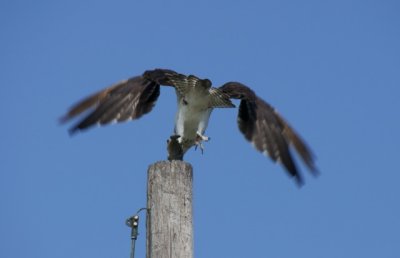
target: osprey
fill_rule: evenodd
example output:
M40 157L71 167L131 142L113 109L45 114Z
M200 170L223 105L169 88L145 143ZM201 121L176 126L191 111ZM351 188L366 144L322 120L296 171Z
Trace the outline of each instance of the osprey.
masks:
M295 178L298 183L302 184L302 178L293 160L290 150L292 145L311 172L317 173L312 152L300 137L275 109L259 97L248 87L238 82L228 82L218 88L211 87L211 81L207 79L201 79L193 75L186 76L171 70L163 69L147 70L141 75L120 82L90 96L73 106L61 120L64 122L78 115L87 110L92 110L88 115L70 129L71 134L80 130L84 130L96 124L105 124L137 119L151 111L160 94L160 86L172 86L176 90L178 109L176 115L174 133L168 141L168 160L182 160L185 153L193 146L198 147L203 151L203 142L209 140L205 133L211 113L214 108L231 108L236 107L230 99L239 99L238 125L245 138L252 143L257 150L270 157L273 161L282 163L291 176Z

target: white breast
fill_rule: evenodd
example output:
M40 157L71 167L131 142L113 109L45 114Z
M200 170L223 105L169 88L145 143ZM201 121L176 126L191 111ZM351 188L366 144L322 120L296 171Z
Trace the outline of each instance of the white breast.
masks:
M176 134L181 136L181 141L184 141L188 143L186 144L193 145L199 132L202 136L207 128L208 122L213 108L209 108L209 101L207 96L203 97L189 95L185 96L185 101L178 93L178 110L176 114L175 129L175 134Z

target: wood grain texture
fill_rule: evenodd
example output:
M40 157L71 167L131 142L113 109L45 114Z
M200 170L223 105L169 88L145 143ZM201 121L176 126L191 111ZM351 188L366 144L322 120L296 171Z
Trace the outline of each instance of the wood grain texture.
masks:
M147 240L146 245L147 253L146 258L193 258L193 230L192 207L192 181L193 177L192 166L188 163L181 161L173 160L175 161L161 161L150 165L148 172L147 209L148 207L147 220Z

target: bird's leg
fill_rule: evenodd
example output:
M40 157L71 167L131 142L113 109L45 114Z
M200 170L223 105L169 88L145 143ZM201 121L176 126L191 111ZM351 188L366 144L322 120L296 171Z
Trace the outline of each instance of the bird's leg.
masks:
M201 142L202 141L208 142L211 138L202 134L199 132L197 132L196 142L199 141Z
M211 138L201 134L202 133L197 132L197 134L195 144L195 149L196 151L198 146L199 147L201 151L202 155L204 152L204 147L202 142L204 142L202 141L208 142Z

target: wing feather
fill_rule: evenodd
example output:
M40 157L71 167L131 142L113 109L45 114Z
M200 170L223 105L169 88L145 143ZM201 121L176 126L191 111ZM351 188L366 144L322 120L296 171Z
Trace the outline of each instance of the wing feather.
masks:
M238 119L238 123L239 129L248 141L250 141L257 150L269 156L272 160L282 163L290 175L295 178L299 186L304 182L298 170L290 151L290 145L294 145L293 146L312 173L317 171L314 162L314 157L311 151L302 139L276 111L273 107L260 98L248 87L238 82L230 82L223 85L220 89L232 98L241 100L239 108Z
M229 95L226 94L221 90L217 88L211 88L209 89L210 99L210 107L215 108L231 108L236 106L231 102Z
M171 86L175 87L177 91L184 95L190 88L200 84L207 89L212 85L208 80L202 80L192 75L186 76L167 69L156 69L146 71L140 76L134 77L128 80L122 81L112 86L98 92L90 96L73 106L64 117L60 118L61 122L65 122L87 111L91 110L88 115L70 129L70 133L74 133L79 130L87 129L96 124L104 125L113 122L120 122L132 119L137 119L151 111L159 96L160 92L160 85Z
M189 75L191 76L186 76L182 74L177 73L174 71L166 69L153 69L155 70L150 70L145 72L143 75L146 78L152 81L154 81L160 84L160 85L173 86L181 95L185 95L185 94L188 90L189 87L194 87L196 84L200 79L195 76Z
M137 76L125 81L119 83L90 96L72 107L69 111L60 121L64 122L88 110L92 110L88 115L70 129L70 133L74 133L79 130L84 130L96 124L107 124L113 121L120 122L130 119L137 119L151 111L160 93L160 85L155 82L147 80L141 76Z
M116 90L119 88L124 86L127 82L127 79L107 88L93 94L83 100L72 106L69 110L66 115L63 116L59 121L63 123L66 122L72 118L91 108L96 105L103 99L112 91Z
M88 115L70 129L70 133L74 133L79 130L84 130L96 124L107 124L114 121L120 122L132 119L137 119L151 111L159 96L160 92L160 85L171 86L175 87L177 91L183 93L187 91L188 87L193 87L198 83L207 80L201 80L195 76L186 76L167 69L156 69L145 71L141 76L137 76L128 80L122 81L112 86L98 92L90 96L73 106L64 117L59 120L65 122L87 111L91 111Z

